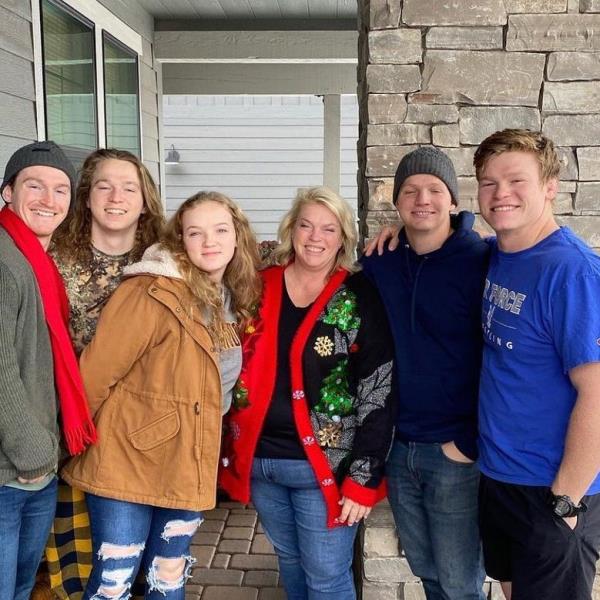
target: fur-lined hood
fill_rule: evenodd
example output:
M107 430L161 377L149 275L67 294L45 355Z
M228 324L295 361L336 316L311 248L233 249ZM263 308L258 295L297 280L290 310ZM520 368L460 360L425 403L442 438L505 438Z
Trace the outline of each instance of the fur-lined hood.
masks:
M140 261L128 266L124 268L123 275L126 277L143 274L148 275L163 276L178 279L183 279L183 278L171 253L163 247L160 243L156 243L146 249Z

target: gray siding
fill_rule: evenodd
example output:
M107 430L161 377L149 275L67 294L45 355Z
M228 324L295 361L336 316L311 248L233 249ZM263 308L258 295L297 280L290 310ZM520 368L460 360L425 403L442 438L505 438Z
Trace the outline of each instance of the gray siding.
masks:
M23 0L0 0L0 167L2 171L9 157L18 147L37 139L35 108L34 78L30 3Z
M180 154L180 164L166 166L167 210L171 213L188 197L200 190L219 190L238 202L247 214L260 239L275 239L278 224L282 216L290 206L298 188L323 184L323 104L320 98L308 96L170 96L164 95L164 122L165 150L173 144ZM343 97L341 136L341 193L356 210L356 174L357 170L356 143L358 131L358 115L355 96Z
M0 166L2 170L11 154L19 147L37 139L31 10L29 0L0 0ZM134 1L126 4L118 0L99 0L108 10L143 37L143 54L140 61L142 144L144 162L159 183L159 144L157 71L152 52L153 18Z

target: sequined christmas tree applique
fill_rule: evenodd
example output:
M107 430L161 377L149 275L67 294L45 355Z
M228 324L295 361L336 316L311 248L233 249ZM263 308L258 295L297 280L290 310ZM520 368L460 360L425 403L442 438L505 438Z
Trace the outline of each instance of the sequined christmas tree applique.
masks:
M356 294L348 290L344 289L337 293L327 306L327 313L323 320L324 323L332 325L345 332L358 329L360 325L360 319L358 314Z
M324 380L320 390L320 402L314 407L317 412L328 415L335 422L339 422L341 417L351 413L353 399L350 393L348 383L348 360L343 358Z

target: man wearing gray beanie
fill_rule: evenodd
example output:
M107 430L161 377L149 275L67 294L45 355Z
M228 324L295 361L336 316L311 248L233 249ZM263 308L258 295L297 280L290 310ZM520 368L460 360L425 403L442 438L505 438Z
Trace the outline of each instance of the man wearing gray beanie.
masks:
M425 146L417 149L404 156L397 168L394 180L393 198L395 203L402 185L411 175L426 174L431 175L436 177L444 183L450 194L451 198L451 203L456 207L458 204L458 183L456 173L453 165L450 159L443 151L431 146Z
M403 225L397 246L378 255L362 258L364 272L376 285L383 300L393 334L395 351L397 419L395 440L387 465L388 494L401 544L414 574L421 578L428 600L483 600L484 575L478 525L477 402L482 343L480 325L481 301L488 259L488 245L471 229L475 218L470 212L451 213L458 205L458 182L451 159L439 149L427 146L413 151L402 158L395 174L393 200Z
M86 405L84 394L78 394L79 374L66 324L68 305L62 281L52 260L46 252L53 233L67 215L75 183L75 170L61 149L52 142L36 142L19 148L8 161L0 191L6 205L0 212L0 471L0 586L2 597L24 600L29 597L55 512L57 483L56 476L60 438L58 418L60 412L65 435L78 431L84 421Z

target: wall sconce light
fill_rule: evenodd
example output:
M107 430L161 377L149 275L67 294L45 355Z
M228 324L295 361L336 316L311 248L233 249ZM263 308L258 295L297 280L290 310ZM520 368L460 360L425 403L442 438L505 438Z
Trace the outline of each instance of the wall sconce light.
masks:
M171 149L168 151L165 163L167 165L179 164L180 160L180 156L179 152L175 149L173 144L171 144Z

